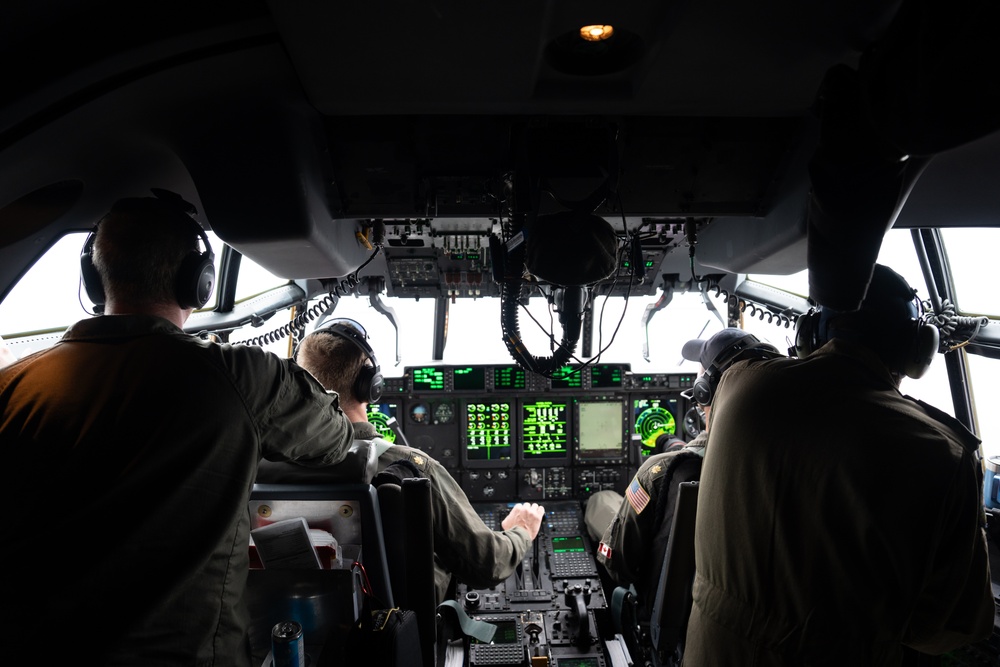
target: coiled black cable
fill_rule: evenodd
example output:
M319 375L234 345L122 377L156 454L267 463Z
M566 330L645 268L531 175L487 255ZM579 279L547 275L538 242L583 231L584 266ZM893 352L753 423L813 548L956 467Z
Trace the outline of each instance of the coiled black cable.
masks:
M728 303L731 298L737 299L737 306L741 312L745 312L749 309L750 318L755 316L762 321L767 320L767 323L789 328L793 326L798 318L798 315L794 314L778 313L771 310L765 305L752 302L730 293L726 290L716 281L712 281L707 288L715 291L716 298L722 298Z
M353 294L360 283L359 273L372 261L382 249L382 245L378 243L366 261L356 268L353 272L330 287L327 294L322 300L298 314L289 322L274 330L242 342L242 344L253 346L260 346L275 343L289 336L303 331L308 323L316 319L326 312L339 298Z
M978 335L980 330L991 322L987 316L979 316L975 317L958 315L956 306L948 299L941 299L940 310L935 310L931 300L922 301L921 305L925 313L924 320L938 328L940 333L939 352L949 352L965 346L972 342Z
M303 330L308 323L316 319L341 297L331 292L318 303L296 315L291 321L276 329L242 342L244 345L259 346L275 343L299 331Z

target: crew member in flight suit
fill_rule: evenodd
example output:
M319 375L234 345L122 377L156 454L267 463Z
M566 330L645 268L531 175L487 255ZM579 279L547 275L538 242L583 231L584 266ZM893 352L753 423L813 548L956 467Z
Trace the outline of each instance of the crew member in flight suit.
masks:
M616 582L624 586L633 585L637 593L640 619L648 619L665 553L680 483L699 480L708 436L705 429L687 444L675 438L665 451L651 455L643 463L626 490L624 498L615 492L598 492L587 501L588 528L595 531L596 516L603 512L590 504L607 505L613 501L616 513L601 537L597 558ZM739 328L726 328L706 340L690 340L682 348L684 358L701 363L703 372L688 396L696 402L708 421L715 389L723 372L735 361L741 359L780 356L776 349Z
M105 314L76 322L53 347L17 359L0 370L0 446L7 471L5 533L0 551L0 572L24 583L0 595L0 620L6 628L30 624L35 661L50 664L169 664L241 666L251 665L244 594L249 564L249 495L260 459L298 459L313 465L336 464L346 456L354 430L333 396L303 369L255 346L216 344L181 330L193 310L209 301L214 281L214 264L207 238L178 195L117 201L89 238L81 258L85 288Z
M901 377L921 377L938 351L938 329L920 318L914 290L890 268L876 264L861 310L844 312L822 307L798 318L794 358L741 362L730 367L718 386L700 487L695 536L696 573L683 662L698 665L900 665L907 647L936 655L991 635L995 612L984 528L982 469L977 453L979 439L944 412L901 394ZM763 430L746 427L780 411L780 428Z
M378 473L401 459L410 462L421 475L430 479L435 558L435 583L438 603L447 599L454 577L472 588L488 588L501 582L513 574L539 531L544 514L544 508L535 503L516 503L502 522L502 532L490 529L472 507L465 493L444 467L419 449L393 444L379 437L376 428L367 421L367 406L378 394L371 391L374 383L381 383L378 366L363 329L354 321L341 319L325 325L303 338L295 352L296 362L315 376L328 389L338 393L345 413L352 420L356 439L373 441L378 449ZM282 482L294 481L296 470L293 464L271 464L262 468L257 482L273 482L279 475Z

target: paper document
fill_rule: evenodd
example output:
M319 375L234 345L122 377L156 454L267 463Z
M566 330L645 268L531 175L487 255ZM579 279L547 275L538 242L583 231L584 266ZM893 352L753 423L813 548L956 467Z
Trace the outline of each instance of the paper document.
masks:
M311 538L309 526L303 517L278 522L252 530L251 535L261 561L265 569L322 569L322 565Z

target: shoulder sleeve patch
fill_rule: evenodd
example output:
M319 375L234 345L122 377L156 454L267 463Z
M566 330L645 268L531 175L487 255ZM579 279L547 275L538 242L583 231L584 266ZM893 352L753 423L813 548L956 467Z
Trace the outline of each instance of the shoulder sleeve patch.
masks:
M631 483L626 490L625 494L628 501L636 513L640 514L649 503L650 497L646 491L639 482L637 478L633 478Z

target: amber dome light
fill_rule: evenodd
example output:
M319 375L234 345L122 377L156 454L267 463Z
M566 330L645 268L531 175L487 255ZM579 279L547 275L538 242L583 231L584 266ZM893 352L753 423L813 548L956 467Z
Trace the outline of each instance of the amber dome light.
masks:
M585 40L593 42L603 41L611 37L615 31L612 25L588 25L580 28L580 36Z

